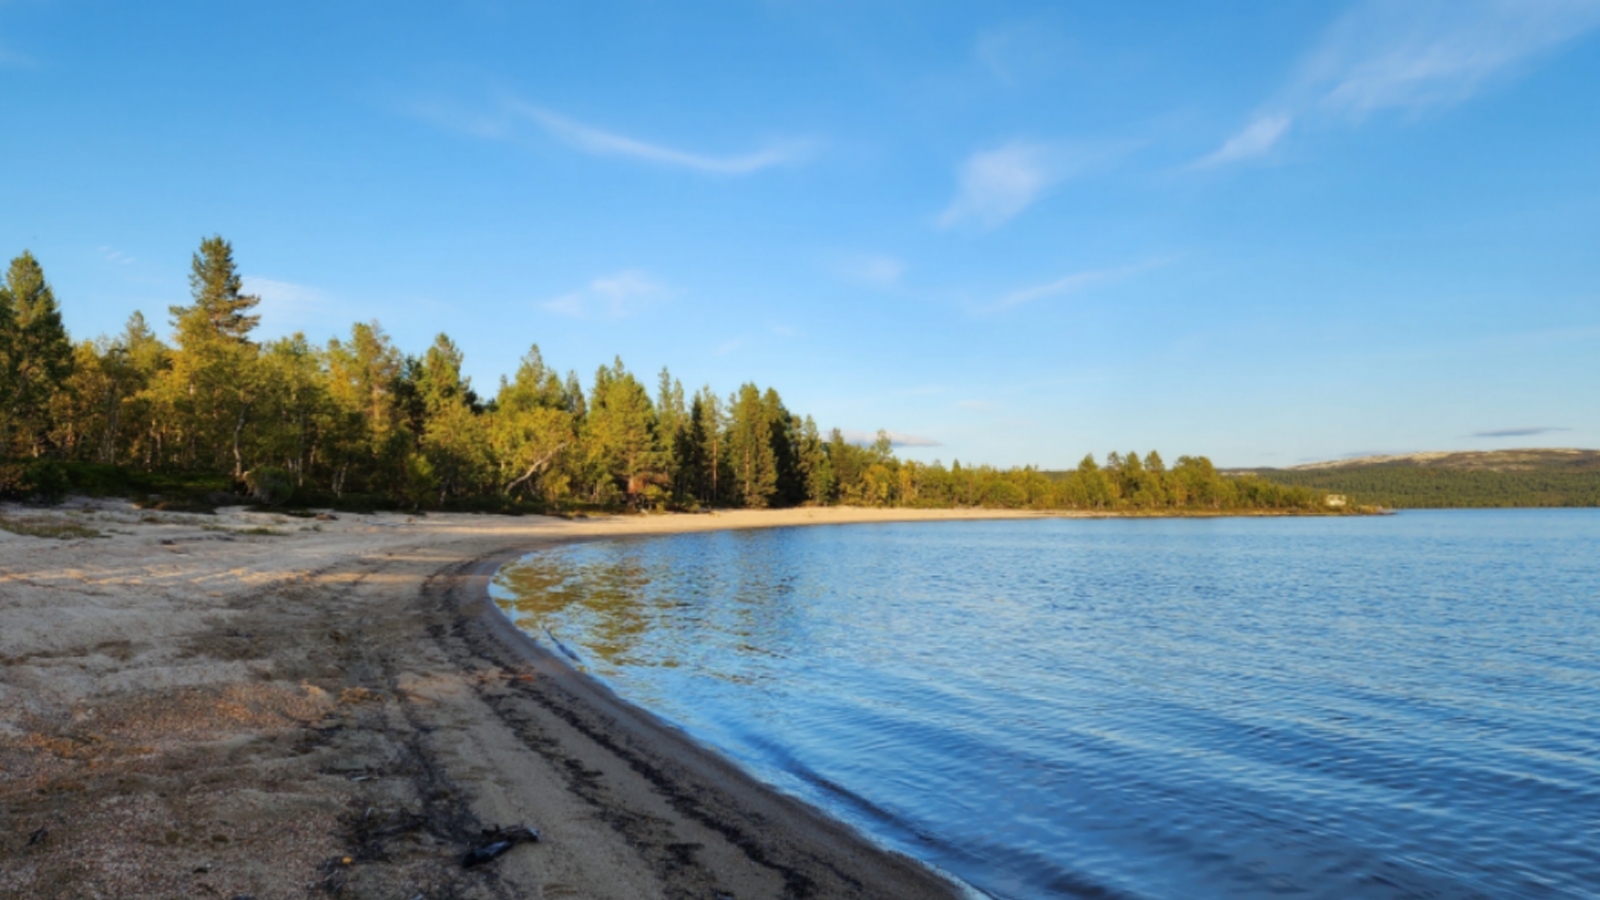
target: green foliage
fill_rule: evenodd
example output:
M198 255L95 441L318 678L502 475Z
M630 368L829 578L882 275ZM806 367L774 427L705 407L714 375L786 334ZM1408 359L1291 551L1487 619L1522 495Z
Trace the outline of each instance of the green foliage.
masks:
M25 467L22 485L24 496L30 501L53 505L63 501L71 489L71 483L61 463L52 458L34 459Z
M199 251L192 258L190 281L192 306L171 306L169 310L180 333L195 336L205 333L222 339L243 342L259 322L259 316L246 314L259 303L259 297L242 294L242 279L234 262L231 244L218 236L202 240Z
M61 521L43 517L16 517L0 516L0 530L20 535L50 539L65 540L104 537L108 536L97 530L78 523Z
M50 450L50 406L72 372L75 355L52 291L37 260L26 251L12 261L0 290L0 404L0 459L19 452L37 456Z
M664 368L653 396L620 360L599 369L587 391L573 372L560 377L534 346L486 403L463 374L464 353L443 333L419 356L402 355L376 322L355 324L348 335L317 347L300 334L261 343L253 339L258 299L245 294L231 245L215 236L203 241L192 262L190 305L172 307L172 344L159 339L137 312L120 335L70 344L43 272L28 253L13 261L0 302L0 494L54 498L70 488L91 494L121 494L163 508L205 510L243 498L270 505L292 502L350 509L441 508L510 512L663 507L766 507L817 504L1170 512L1252 510L1328 511L1317 490L1219 474L1203 457L1182 457L1169 468L1158 454L1111 454L1102 467L1088 456L1076 471L1052 476L1031 468L1003 470L900 460L886 434L861 447L791 411L774 388L748 383L724 398L707 386L688 396Z
M763 401L760 391L754 384L745 384L730 402L731 419L728 435L728 451L733 464L732 470L737 486L737 498L741 505L756 508L768 507L776 495L779 481L778 460L769 408Z
M270 466L259 466L247 472L244 479L252 498L258 503L270 506L282 505L290 500L294 492L294 482L289 472L281 468Z
M1354 503L1377 505L1393 509L1424 508L1519 507L1600 507L1600 459L1588 456L1570 458L1556 457L1542 464L1503 469L1423 465L1411 462L1393 462L1298 470L1258 470L1259 476L1275 483L1345 495Z

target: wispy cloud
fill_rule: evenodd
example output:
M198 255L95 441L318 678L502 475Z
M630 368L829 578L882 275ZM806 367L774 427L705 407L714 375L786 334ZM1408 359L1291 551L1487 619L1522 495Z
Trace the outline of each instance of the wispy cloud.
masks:
M959 173L957 195L937 220L942 227L950 227L972 219L985 228L994 228L1015 216L1039 199L1049 188L1110 158L1122 149L1116 146L1034 142L1018 139L991 150L975 153L964 162Z
M885 432L889 438L893 447L932 447L943 446L940 442L930 438L890 430ZM869 445L877 441L877 434L859 430L841 429L841 434L847 442L859 445Z
M1117 267L1075 272L1050 282L1028 287L1009 293L985 308L984 312L998 312L1048 297L1068 296L1098 286L1114 283L1167 263L1169 259L1159 259Z
M120 265L127 265L136 261L135 257L110 247L103 246L98 249L104 259L108 262Z
M802 139L770 141L746 153L710 154L682 149L597 127L520 99L506 98L487 111L475 110L453 103L436 101L414 102L405 107L410 114L457 132L488 140L523 140L529 123L545 135L582 152L596 156L615 157L712 174L745 175L778 166L799 163L813 155L818 145L814 140Z
M711 155L686 151L600 129L526 103L514 102L508 105L512 111L533 121L558 140L582 151L601 156L619 156L710 173L741 175L802 160L812 151L813 143L806 141L788 141L772 143L752 152L732 155Z
M543 308L553 313L581 319L599 318L618 319L632 316L667 294L667 290L643 272L628 270L609 276L594 279L583 289L566 294L543 303Z
M901 260L887 255L864 255L847 259L837 267L838 273L851 281L877 288L891 288L899 283L907 268L906 264Z
M1500 438L1533 436L1550 433L1570 431L1570 428L1534 426L1536 427L1518 427L1474 432L1472 436L1486 438Z
M1293 119L1286 115L1263 115L1254 120L1215 151L1193 164L1197 168L1205 168L1262 156L1271 151L1289 129Z
M323 291L306 285L245 274L242 278L242 290L245 294L259 296L260 303L256 311L261 315L263 328L270 332L286 334L318 323L320 315L328 306L328 297Z
M1466 101L1497 80L1516 73L1528 64L1600 26L1600 0L1362 0L1337 19L1299 66L1297 75L1246 127L1196 164L1213 165L1259 157L1273 149L1295 121L1318 115L1355 123L1379 111L1446 106Z

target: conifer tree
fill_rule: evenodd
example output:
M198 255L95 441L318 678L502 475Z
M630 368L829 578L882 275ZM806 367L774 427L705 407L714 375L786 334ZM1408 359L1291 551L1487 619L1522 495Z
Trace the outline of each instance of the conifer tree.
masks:
M590 442L590 459L594 476L608 480L607 484L596 484L597 495L620 489L635 505L654 495L667 481L663 469L663 455L657 439L656 412L645 389L624 367L619 357L611 368L602 366L597 373L585 422L585 436Z
M700 499L709 506L724 502L728 482L726 461L727 445L725 438L725 412L720 399L707 384L697 394L693 441L698 448L697 455L701 479L698 487Z
M655 406L657 421L657 435L662 454L663 473L672 483L675 495L679 479L678 475L682 462L679 451L682 443L682 433L687 424L687 415L681 382L673 380L667 367L663 366L659 375L657 400Z
M14 307L9 290L0 284L0 463L9 456L9 443L17 384L16 362L14 357L16 341L16 323Z
M49 407L55 394L64 388L74 366L74 349L67 334L52 291L37 260L27 251L11 261L4 284L0 289L0 328L7 332L0 340L0 352L4 352L0 393L7 402L5 422L0 424L0 458L19 451L37 456L44 452L50 429Z
M746 383L730 400L729 453L738 490L738 498L746 507L765 508L771 504L778 489L777 461L773 449L772 430L767 407L758 388L752 383Z
M806 487L806 498L810 503L825 504L833 500L833 471L815 421L807 414L802 424L798 453Z
M204 329L219 337L243 342L259 323L260 316L247 314L259 304L259 297L242 293L242 276L238 273L231 244L218 235L203 240L199 250L192 258L190 284L193 303L189 306L171 306L170 311L180 332Z
M864 466L859 449L850 444L844 437L840 429L832 428L826 449L830 467L834 477L834 497L839 502L848 503L858 499L859 478Z
M555 372L545 367L538 346L534 345L523 359L513 381L502 380L490 429L491 439L499 464L499 479L507 495L530 489L544 474L554 468L557 460L577 440L564 386Z
M487 472L489 443L469 379L461 375L464 354L445 333L440 333L414 369L416 401L421 408L420 446L431 468L441 504L448 496L471 493Z
M674 480L674 494L680 503L692 500L702 503L710 503L707 487L709 476L706 454L705 412L703 398L698 392L693 399L675 438L674 457L677 467Z
M777 391L769 387L762 396L762 401L767 417L776 477L776 484L772 502L778 505L797 505L805 501L806 493L806 483L802 472L797 444L799 424L784 405Z
M231 245L219 236L202 240L200 250L193 256L190 277L191 305L169 307L178 343L172 368L163 373L155 390L162 412L171 418L174 436L180 438L179 459L186 468L226 470L229 459L234 478L244 478L246 432L252 425L258 396L266 387L256 364L260 348L248 338L260 317L246 314L259 303L259 298L241 293L242 281L233 258Z

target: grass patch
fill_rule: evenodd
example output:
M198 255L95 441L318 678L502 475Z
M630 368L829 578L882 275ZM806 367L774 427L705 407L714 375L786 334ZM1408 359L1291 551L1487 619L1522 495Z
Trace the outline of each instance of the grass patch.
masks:
M0 517L0 529L15 534L40 538L65 540L106 537L108 536L98 530L73 522L66 522L40 517L18 518Z
M286 533L264 526L259 526L250 528L237 530L235 533L247 535L272 536L282 536Z

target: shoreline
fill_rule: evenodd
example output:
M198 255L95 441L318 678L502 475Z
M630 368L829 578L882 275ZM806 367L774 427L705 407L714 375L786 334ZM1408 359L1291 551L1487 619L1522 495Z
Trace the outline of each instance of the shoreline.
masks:
M515 628L488 596L486 580L505 560L574 541L794 525L1048 517L1003 511L813 509L569 520L460 514L347 516L318 521L232 509L210 516L142 511L124 502L77 499L51 510L0 507L6 520L81 535L61 541L0 531L0 867L0 898L338 895L345 897L957 897L962 891L923 864L887 851L843 824L755 780L719 754L577 671ZM460 857L489 827L531 825L545 837L478 868L462 869Z

